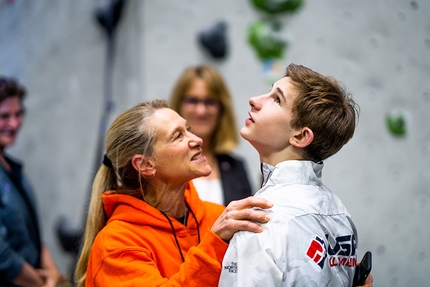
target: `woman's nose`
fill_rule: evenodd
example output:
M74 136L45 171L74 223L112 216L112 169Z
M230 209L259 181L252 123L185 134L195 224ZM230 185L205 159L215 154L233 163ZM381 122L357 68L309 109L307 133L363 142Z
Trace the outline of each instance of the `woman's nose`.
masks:
M203 142L203 140L199 137L192 133L190 133L191 137L190 141L189 142L189 146L192 147L198 147L202 146Z
M199 114L203 114L207 113L209 109L208 108L204 102L200 102L196 104L195 111Z

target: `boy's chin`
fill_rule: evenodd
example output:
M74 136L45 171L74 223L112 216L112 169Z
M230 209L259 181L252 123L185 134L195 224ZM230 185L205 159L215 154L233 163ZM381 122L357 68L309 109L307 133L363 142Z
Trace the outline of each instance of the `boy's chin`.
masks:
M249 131L247 127L245 126L241 128L240 133L241 137L245 139L246 140L248 140L249 136Z

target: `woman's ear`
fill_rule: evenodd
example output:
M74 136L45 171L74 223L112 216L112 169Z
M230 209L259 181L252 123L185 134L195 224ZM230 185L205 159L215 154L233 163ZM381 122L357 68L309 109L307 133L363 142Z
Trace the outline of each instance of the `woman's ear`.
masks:
M313 132L310 128L306 127L305 127L301 129L295 135L291 137L289 141L291 145L296 147L299 148L304 148L312 143L314 136Z
M155 169L153 165L151 160L148 159L141 155L134 155L132 158L132 164L135 169L144 176L146 177L150 177L154 175L155 173Z

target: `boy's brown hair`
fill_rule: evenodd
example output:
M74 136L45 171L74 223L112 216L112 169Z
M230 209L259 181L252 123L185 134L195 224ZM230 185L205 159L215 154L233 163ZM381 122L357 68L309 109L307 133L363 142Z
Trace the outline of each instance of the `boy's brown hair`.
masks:
M335 79L324 76L310 69L300 65L290 64L286 70L285 76L290 78L292 85L297 93L292 110L293 117L290 124L295 128L309 127L313 132L314 138L311 144L304 148L307 154L306 159L318 162L326 159L340 150L342 146L348 142L353 136L358 118L358 106L340 84Z

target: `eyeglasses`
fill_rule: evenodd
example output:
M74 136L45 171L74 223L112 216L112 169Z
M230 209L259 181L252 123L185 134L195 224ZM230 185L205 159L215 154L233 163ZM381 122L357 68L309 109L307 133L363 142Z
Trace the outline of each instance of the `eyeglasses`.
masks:
M195 97L185 97L182 101L182 102L185 106L192 107L197 107L200 103L204 105L206 108L210 109L214 109L219 108L221 104L220 103L218 100L211 98L203 99L199 99Z

